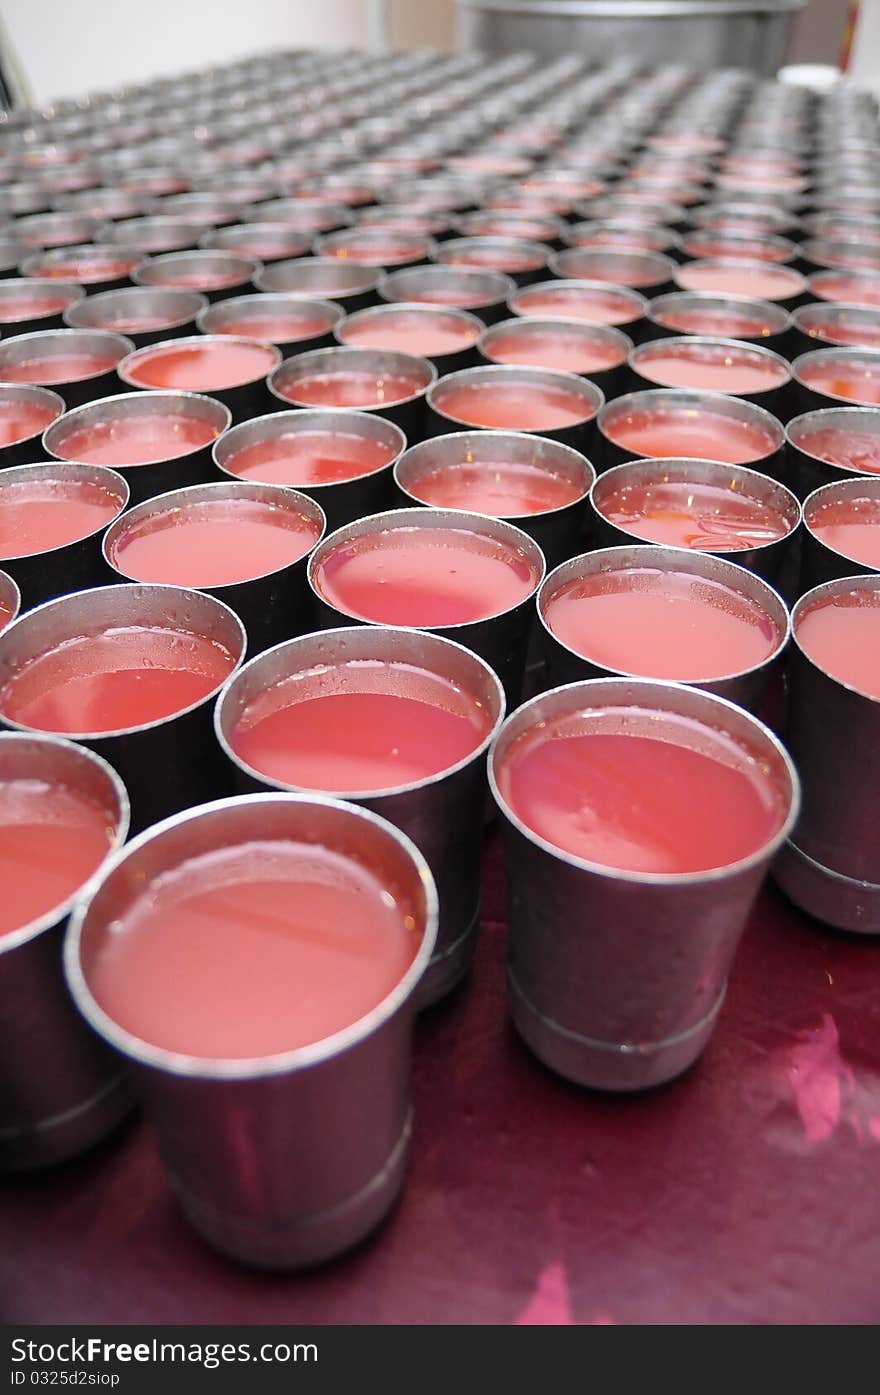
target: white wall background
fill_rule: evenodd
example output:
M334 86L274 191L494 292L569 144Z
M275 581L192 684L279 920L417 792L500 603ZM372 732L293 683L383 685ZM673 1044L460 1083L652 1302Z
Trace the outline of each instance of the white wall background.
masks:
M367 40L367 0L149 0L136 6L132 0L2 0L2 17L38 106L58 98L230 60L275 47L358 47ZM391 0L391 41L394 47L447 47L451 44L453 0Z

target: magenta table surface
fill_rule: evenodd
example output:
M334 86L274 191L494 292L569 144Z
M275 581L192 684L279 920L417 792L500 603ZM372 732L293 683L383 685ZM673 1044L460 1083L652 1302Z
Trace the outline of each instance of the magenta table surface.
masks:
M624 1098L586 1093L548 1074L518 1042L505 1014L503 892L499 850L494 840L487 857L484 925L474 973L464 989L419 1021L415 1051L416 1126L410 1174L402 1201L384 1228L357 1252L318 1271L289 1278L248 1273L214 1256L186 1227L163 1181L152 1133L142 1122L131 1125L90 1157L49 1174L0 1183L0 1314L7 1322L260 1323L868 1323L880 1317L880 944L829 933L798 915L771 888L764 892L747 929L714 1039L700 1063L682 1080L653 1094Z

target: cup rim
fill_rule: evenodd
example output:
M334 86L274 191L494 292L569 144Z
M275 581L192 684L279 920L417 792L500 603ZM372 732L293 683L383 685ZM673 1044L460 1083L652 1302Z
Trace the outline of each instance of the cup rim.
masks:
M25 483L34 477L29 472L39 472L50 480L59 480L61 472L65 470L80 470L97 473L104 478L93 481L100 487L102 483L109 494L112 488L119 508L110 522L102 521L89 532L48 548L39 548L30 552L0 555L0 567L5 567L9 563L19 563L40 557L50 558L57 553L95 538L114 525L126 510L130 501L130 488L125 478L111 467L83 462L53 459L6 467L0 473L0 493L5 484Z
M684 887L714 883L746 872L770 859L788 838L797 820L801 803L801 785L797 770L787 750L774 732L756 717L728 699L684 684L622 675L584 680L552 689L529 699L506 718L490 750L488 764L488 776L491 793L503 817L533 845L573 869L626 885ZM680 873L638 872L606 865L567 852L535 832L516 813L501 793L496 776L498 754L507 733L540 703L577 690L609 694L612 688L651 697L690 694L689 703L710 712L735 715L772 749L787 777L790 791L787 810L777 832L759 848L745 857L724 866ZM640 706L632 698L620 696L619 706ZM648 702L643 705L643 711L658 710ZM704 727L709 724L699 716L693 719ZM673 708L666 708L670 715L681 715Z
M169 1075L206 1080L240 1080L274 1077L327 1062L373 1035L410 998L429 963L436 941L439 905L435 883L425 858L409 837L382 816L348 802L317 794L276 792L238 796L191 807L153 825L112 854L103 865L101 878L74 903L64 940L63 961L66 982L79 1011L97 1033L130 1060ZM243 807L278 804L332 808L356 820L366 820L397 844L412 862L426 902L422 938L411 964L386 996L367 1013L337 1032L286 1052L243 1058L200 1057L156 1046L122 1028L100 1005L91 991L81 962L80 949L88 916L100 887L145 846L158 840L182 824Z
M484 672L497 699L498 713L480 743L456 762L428 776L396 785L344 791L328 790L313 791L312 787L296 785L268 774L251 765L233 749L224 732L222 721L225 705L230 702L235 682L267 656L293 650L305 640L311 641L323 632L317 631L290 638L252 657L227 680L217 697L214 710L214 730L217 741L227 758L251 777L280 791L307 794L317 792L342 801L376 801L427 789L459 773L486 754L506 715L506 700L504 690L496 672L483 658L453 639L425 630L387 625L361 624L336 628L329 632L330 638L375 636L377 648L385 636L415 636L429 648L444 646L456 650ZM336 665L317 665L313 663L307 668L292 667L285 678ZM419 666L429 672L434 672L426 663L410 661L413 667Z
M519 434L553 437L554 432L580 431L596 422L607 403L602 389L590 378L570 372L523 365L489 363L455 371L436 378L426 390L426 402L430 411L443 420L455 424L455 435L470 430L498 429L484 428L451 415L436 400L438 389L447 388L455 380L480 375L489 380L493 377L513 379L517 377L552 378L559 381L560 390L567 388L583 402L592 398L592 410L576 421L558 427L527 431L515 428Z
M146 390L141 389L95 399L65 411L46 427L42 434L41 443L48 456L54 460L70 460L70 457L59 456L47 439L54 429L61 423L69 424L74 417L78 417L97 408L120 402L133 401L143 405L149 413L151 403L158 404L159 400L167 398L192 400L210 403L212 410L223 411L225 422L213 444L229 430L232 417L230 409L218 399L205 394L175 389L164 389ZM166 462L161 461L141 461L111 468L119 470L142 469ZM185 459L206 447L197 446L181 455L168 458L172 460ZM76 462L90 464L97 462Z
M265 382L281 365L284 356L276 345L241 335L197 334L171 338L133 349L120 360L116 367L117 377L128 387L136 389L140 392L157 392L156 387L139 382L131 375L131 362L136 359L140 362L151 356L157 356L164 352L175 353L189 346L204 348L213 345L228 346L236 343L256 347L270 351L274 359L273 366L242 381L212 389L204 394L189 389L159 388L158 391L188 393L192 396L212 396L216 393L231 392Z
M395 452L389 460L364 473L360 473L340 479L296 485L282 486L303 492L322 491L354 483L361 479L368 479L393 467L407 448L407 438L401 428L394 422L375 413L343 408L296 408L291 405L288 409L249 418L230 427L218 436L211 447L214 466L230 479L244 481L245 477L235 473L218 459L218 449L224 449L237 431L252 428L261 423L275 423L282 419L294 426L302 425L303 432L307 430L317 416L344 414L345 422L351 433L357 435L358 419L367 418L370 423L381 422L397 435L398 440ZM272 439L270 434L262 439Z
M278 385L284 370L290 364L313 367L320 371L320 365L328 362L326 355L360 354L369 355L380 354L408 360L417 365L422 377L427 376L427 381L420 387L403 397L377 404L370 408L326 405L325 411L374 412L378 414L426 398L439 378L438 370L431 360L425 357L391 350L376 350L347 345L337 344L326 348L309 350L283 358L279 352L279 360L266 378L269 390L275 398L291 408L312 407L314 404L299 404L292 398L284 395ZM308 366L302 362L306 359L313 360Z

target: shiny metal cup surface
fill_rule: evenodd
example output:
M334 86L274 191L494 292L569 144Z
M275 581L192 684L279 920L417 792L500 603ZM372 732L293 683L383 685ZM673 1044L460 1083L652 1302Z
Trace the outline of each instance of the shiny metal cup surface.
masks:
M11 383L0 383L0 419L4 414L4 406L11 414L23 407L35 406L51 423L65 413L66 405L63 398L55 391L35 385ZM0 468L45 459L47 454L43 445L43 436L48 427L40 426L34 433L21 436L0 447Z
M67 1160L94 1145L123 1119L131 1107L130 1092L116 1061L81 1020L67 992L62 975L61 954L63 933L75 896L34 921L0 937L0 1171L36 1168ZM123 844L129 827L128 794L115 771L101 758L73 743L48 735L0 734L0 781L36 781L49 786L61 785L86 797L107 813L108 853Z
M860 475L834 481L813 491L803 503L803 537L800 580L802 593L830 580L880 571L880 563L873 565L857 559L832 546L818 534L817 527L823 509L832 506L845 506L880 519L880 476ZM880 539L880 521L876 532Z
M416 995L419 1008L428 1006L447 994L469 970L478 932L486 777L486 752L504 717L504 692L494 671L471 651L447 639L422 631L380 626L357 626L303 635L250 660L223 689L214 712L217 740L233 767L236 785L240 793L272 789L311 792L260 772L237 755L233 746L234 731L249 706L262 694L289 678L315 676L344 664L399 664L426 671L450 682L481 707L488 721L487 734L465 759L435 775L401 785L354 794L328 789L321 792L379 813L408 836L424 856L436 883L439 899L439 921L436 945Z
M270 794L226 800L192 809L147 831L110 862L92 895L78 904L65 944L65 971L74 1000L88 1023L127 1061L137 1091L157 1132L169 1179L188 1219L208 1243L237 1262L266 1269L294 1269L325 1261L362 1240L383 1219L399 1193L405 1172L411 1132L410 1045L416 990L433 952L437 920L437 894L425 860L402 833L373 813L318 796ZM154 880L192 858L247 841L310 842L353 854L376 874L406 888L418 916L419 948L409 969L385 999L367 1015L331 1037L283 1054L244 1060L215 1060L172 1054L134 1037L100 1008L89 987L89 964L108 928Z
M750 910L771 859L794 825L799 803L798 777L789 756L771 732L740 708L713 695L678 685L618 678L581 682L533 697L506 720L489 756L489 781L502 816L508 874L508 1003L517 1032L545 1065L578 1084L601 1090L636 1091L670 1081L694 1063L709 1041L724 999L729 969ZM499 773L514 742L542 722L611 706L623 707L690 719L732 739L755 759L778 790L784 815L778 833L751 856L727 867L683 874L640 874L591 863L556 848L532 831L508 804L499 789Z

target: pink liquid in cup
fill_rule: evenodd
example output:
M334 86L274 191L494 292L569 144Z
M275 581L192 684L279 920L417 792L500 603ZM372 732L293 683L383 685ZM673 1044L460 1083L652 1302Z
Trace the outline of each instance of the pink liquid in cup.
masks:
M138 252L132 255L98 255L92 254L70 255L44 262L31 273L39 278L68 280L82 284L92 284L121 279L127 277L141 259L142 253Z
M0 448L40 435L56 418L58 414L56 409L46 404L9 398L0 402Z
M188 270L182 267L171 269L158 264L152 270L150 284L175 289L188 289L200 291L225 289L247 283L249 274L238 269L222 270L210 264L203 264Z
M13 615L11 608L0 598L0 633L11 622Z
M293 511L252 499L228 499L191 503L134 521L116 536L110 560L127 577L136 581L201 588L221 587L246 582L289 566L305 556L317 542L320 530L315 520Z
M555 287L551 284L533 287L518 296L514 307L517 314L525 316L544 316L578 320L592 325L626 325L642 313L629 297L613 290L589 287Z
M851 496L845 499L835 499L822 502L806 519L813 534L830 549L867 568L880 569L880 497L855 498Z
M848 317L846 311L842 309L832 317L824 318L820 321L803 321L801 327L811 337L837 346L880 349L880 317L874 322L868 319Z
M97 635L72 638L23 665L0 689L0 713L10 720L41 731L63 734L108 733L169 718L207 697L228 677L236 662L223 646L203 637L170 629L135 626L123 626Z
M769 336L777 332L777 326L762 318L759 313L721 308L695 306L691 307L663 309L654 313L656 322L666 328L684 334L737 339L750 339Z
M714 460L729 464L745 464L762 459L773 453L778 445L772 433L761 425L727 416L708 407L695 408L670 404L662 407L631 411L624 416L607 420L602 428L610 440L637 458L681 458Z
M880 274L875 275L867 273L861 276L849 276L842 272L819 273L811 279L811 287L813 294L823 300L870 308L880 308Z
M389 464L395 457L395 450L383 442L369 437L333 431L313 430L293 432L253 443L238 450L226 463L226 470L239 477L266 483L296 486L334 484L368 475Z
M595 408L576 393L563 387L524 380L520 382L481 382L440 387L434 394L434 406L446 416L465 425L476 427L538 432L564 429L590 420L595 414Z
M326 317L297 312L294 308L288 312L275 312L259 315L243 315L239 318L232 316L212 329L211 333L248 337L274 344L282 344L302 341L326 334L330 327Z
M843 400L865 406L880 406L880 357L875 361L867 358L863 360L856 359L816 361L802 364L798 370L801 381L809 388L826 397Z
M114 1021L154 1046L200 1058L247 1059L289 1051L329 1037L362 1018L386 998L410 967L418 948L415 911L397 886L389 887L355 857L314 843L269 840L224 848L195 857L165 876L130 906L93 952L87 975L96 1000Z
M206 339L205 344L163 345L138 351L129 359L128 374L131 381L141 387L159 389L179 389L198 392L223 390L249 383L266 376L275 366L276 354L267 346L258 342L228 341L211 341Z
M554 718L525 733L510 747L497 779L503 797L525 825L561 851L608 868L637 873L680 874L727 866L755 853L780 830L784 815L780 797L747 753L724 734L682 717L620 707Z
M211 444L219 433L209 421L169 409L160 413L127 414L82 426L73 425L55 445L55 452L67 460L118 467L154 463L180 457Z
M72 788L35 779L8 779L0 781L0 877L4 889L0 910L0 940L66 903L92 876L111 849L115 833L108 821L107 811Z
M531 564L511 547L486 536L456 528L399 527L353 540L327 555L316 570L315 585L328 604L357 618L382 624L394 624L424 628L473 623L510 610L527 599L538 581Z
M53 294L49 288L42 294L38 291L28 295L3 295L3 284L0 280L0 322L9 324L61 313L72 302L69 294Z
M843 468L871 474L880 474L880 434L852 428L824 427L799 434L795 444L806 453L828 463Z
M279 379L275 390L286 400L301 406L375 409L406 401L419 393L424 385L417 380L402 373L385 373L381 375L374 371L348 369L300 375L296 378Z
M39 481L4 484L0 475L0 560L46 552L78 541L109 525L120 512L122 500L115 494L98 484L84 480L43 479Z
M119 351L46 353L34 350L32 357L0 364L0 374L6 381L39 385L63 384L88 379L113 370L123 355Z
M708 260L692 262L681 267L676 274L676 282L682 289L773 301L788 300L799 295L804 289L803 278L796 272L786 267L761 262Z
M466 351L474 345L480 333L479 326L466 323L444 313L427 309L423 311L403 310L364 316L344 326L340 336L343 342L357 347L405 352L419 356L437 356Z
M491 727L485 710L456 685L428 671L400 663L350 663L294 675L256 697L244 710L230 739L231 747L243 762L269 779L311 790L351 794L388 789L433 777L465 760L485 739Z
M342 260L348 260L363 266L380 267L402 265L423 259L426 252L426 245L423 238L408 238L404 236L389 235L382 237L360 237L352 234L343 241L322 245L322 255Z
M662 386L714 391L731 394L755 394L774 390L785 385L790 379L785 365L743 346L725 345L687 344L670 347L662 341L639 350L632 363L638 374L650 382Z
M517 273L541 269L545 261L545 254L522 249L488 245L476 245L463 249L457 248L443 256L443 264L495 270L506 273Z
M500 518L512 518L543 513L564 507L577 501L584 493L577 483L551 470L529 462L469 459L436 467L407 482L407 492L422 502L440 508L460 509Z
M795 635L802 649L815 664L830 676L876 700L880 700L880 597L875 591L860 588L854 581L853 590L826 599L808 607L798 618L795 625Z
M597 335L592 336L587 325L581 330L559 323L551 327L538 326L513 330L496 330L485 343L483 350L486 357L497 363L539 367L545 369L586 374L607 371L619 366L626 360L626 349Z
M750 670L768 660L780 638L768 616L757 604L724 585L689 574L656 569L621 568L570 580L547 602L544 618L549 629L568 648L601 668L643 677L685 682L709 681Z
M663 545L715 553L739 551L764 546L785 537L791 531L786 518L770 505L733 489L695 481L659 479L653 482L635 483L603 495L599 508L602 516L619 528L640 538Z

